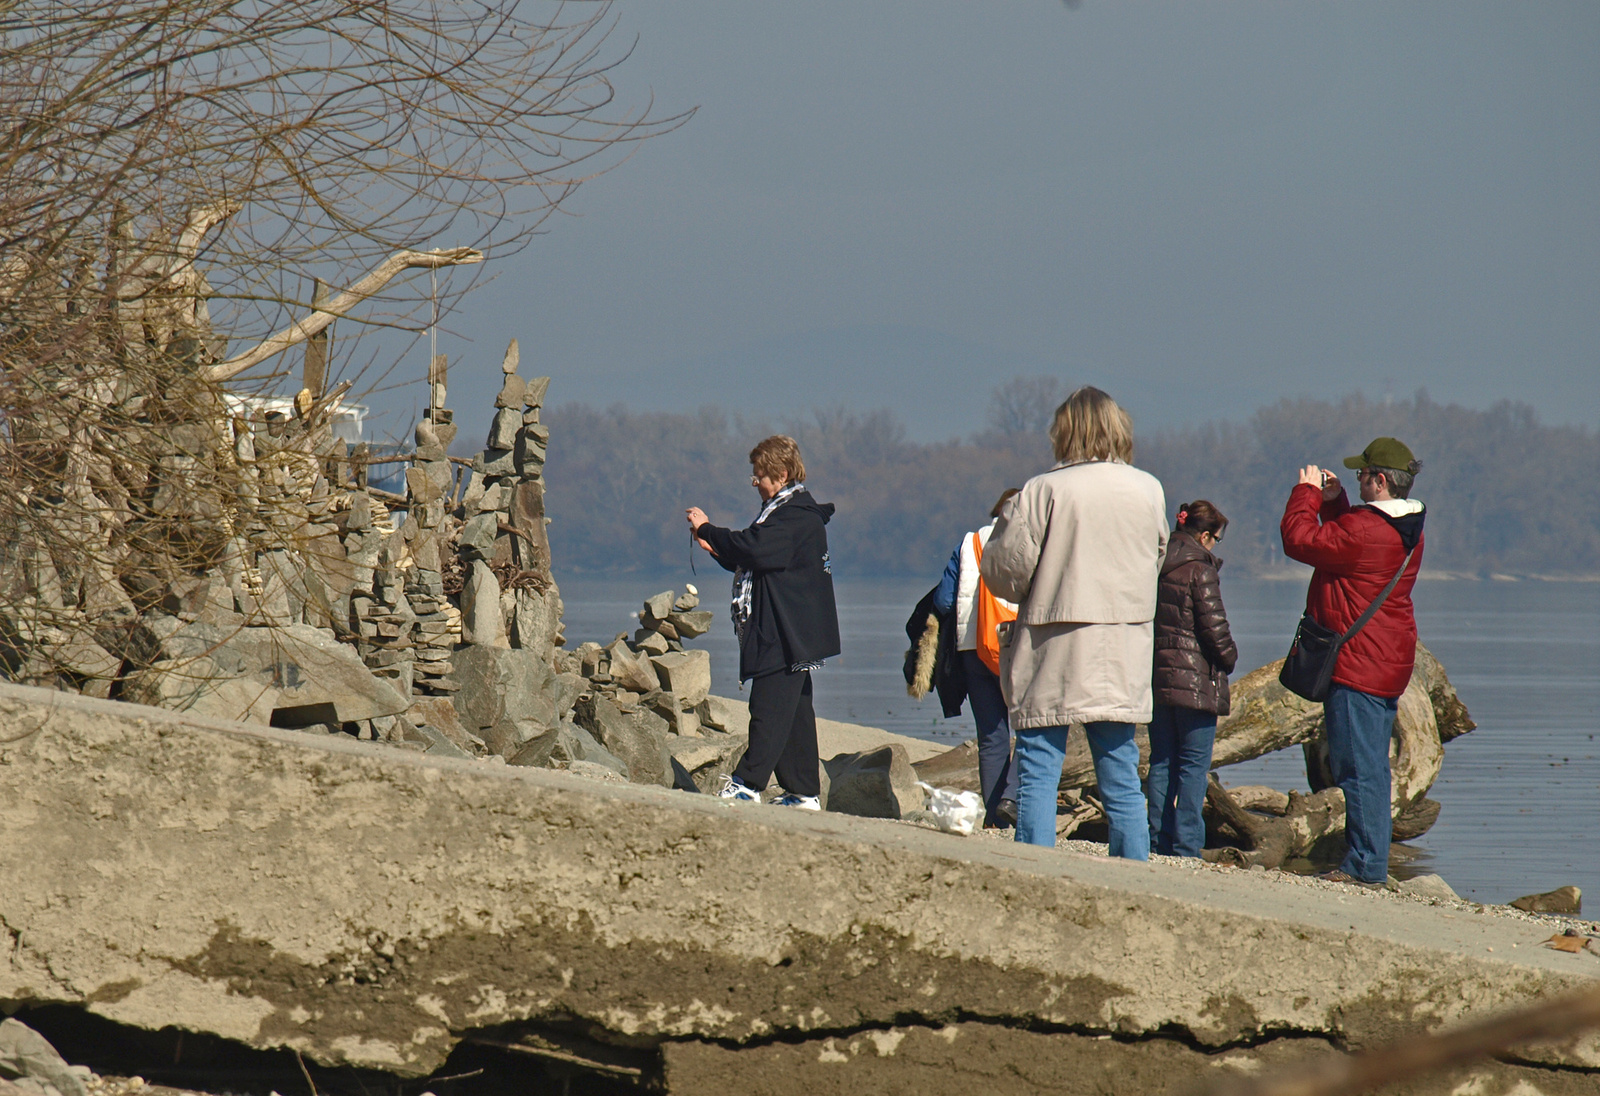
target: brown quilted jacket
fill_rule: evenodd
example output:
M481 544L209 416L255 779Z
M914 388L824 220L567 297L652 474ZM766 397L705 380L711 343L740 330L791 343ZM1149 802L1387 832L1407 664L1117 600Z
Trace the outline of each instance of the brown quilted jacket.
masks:
M1225 715L1230 711L1228 676L1236 664L1237 654L1221 597L1218 569L1222 563L1187 533L1177 530L1170 539L1159 579L1154 641L1153 703L1188 708Z

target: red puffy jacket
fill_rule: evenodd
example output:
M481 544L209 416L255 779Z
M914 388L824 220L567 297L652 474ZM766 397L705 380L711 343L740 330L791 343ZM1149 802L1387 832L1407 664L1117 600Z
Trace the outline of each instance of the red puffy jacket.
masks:
M1335 499L1323 502L1320 488L1303 483L1292 490L1280 527L1284 551L1290 558L1315 567L1308 589L1306 611L1323 626L1343 633L1385 588L1411 547L1416 547L1403 575L1373 618L1341 649L1332 681L1380 697L1398 697L1404 692L1412 673L1417 635L1411 593L1421 566L1423 510L1393 518L1371 505L1351 506L1342 489Z

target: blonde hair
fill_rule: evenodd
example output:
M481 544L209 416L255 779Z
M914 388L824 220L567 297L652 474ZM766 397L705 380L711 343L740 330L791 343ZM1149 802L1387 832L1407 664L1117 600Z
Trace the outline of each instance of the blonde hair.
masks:
M791 436L773 435L759 442L748 454L755 475L775 478L781 473L789 484L804 483L806 473L798 444Z
M1133 453L1133 431L1130 417L1108 394L1092 386L1082 386L1075 391L1057 408L1050 433L1057 462L1073 462L1115 460L1131 464Z

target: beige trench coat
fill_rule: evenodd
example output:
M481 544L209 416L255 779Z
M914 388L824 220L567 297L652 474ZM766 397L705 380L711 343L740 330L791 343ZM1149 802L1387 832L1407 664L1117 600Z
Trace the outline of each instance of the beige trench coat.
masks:
M1100 721L1148 723L1152 714L1153 629L1159 573L1169 533L1163 489L1153 476L1120 462L1087 462L1057 467L1028 481L1003 511L985 549L979 570L992 592L1019 604L1018 620L1001 652L1001 682L1014 731Z

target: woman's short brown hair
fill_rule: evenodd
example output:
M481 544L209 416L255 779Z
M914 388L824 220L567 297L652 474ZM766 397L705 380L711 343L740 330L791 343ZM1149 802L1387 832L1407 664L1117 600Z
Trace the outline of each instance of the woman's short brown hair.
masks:
M780 474L791 484L804 482L806 473L798 444L791 436L773 435L759 442L748 454L755 475L775 478Z
M1083 386L1074 391L1057 409L1050 433L1057 462L1076 462L1096 460L1116 460L1131 464L1133 453L1133 436L1131 418L1108 394L1092 386Z

